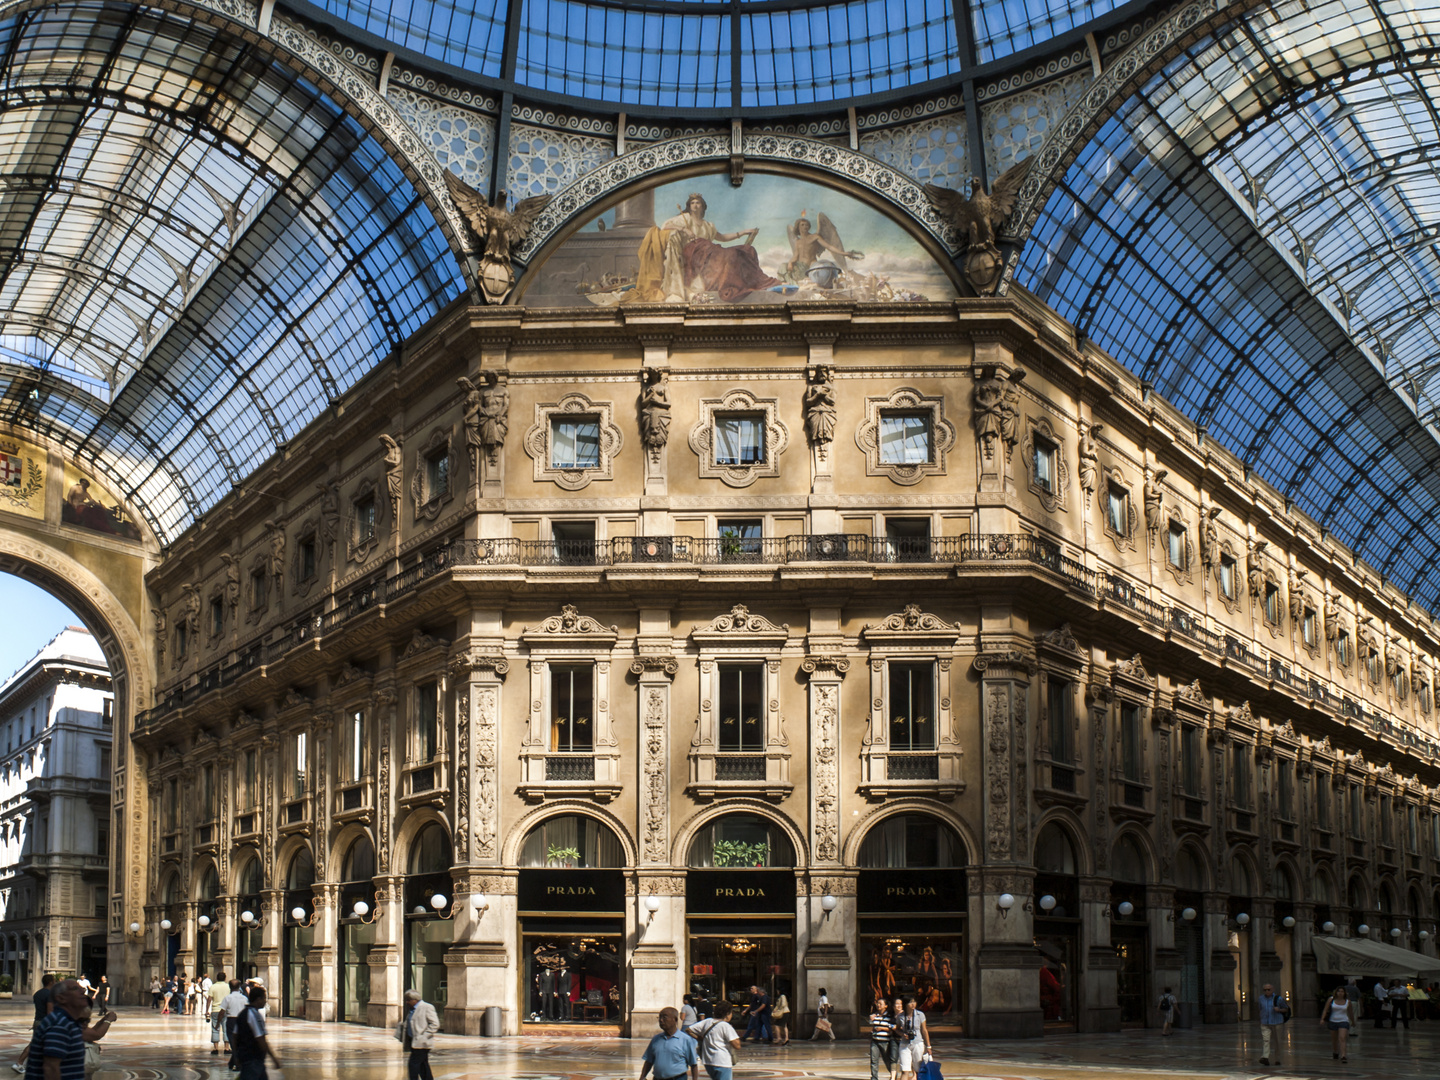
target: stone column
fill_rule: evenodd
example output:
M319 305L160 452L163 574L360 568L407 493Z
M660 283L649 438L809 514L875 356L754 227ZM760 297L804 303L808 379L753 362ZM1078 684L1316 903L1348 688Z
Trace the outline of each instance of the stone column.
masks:
M375 880L377 912L375 924L376 941L367 958L370 970L371 992L367 1008L367 1023L371 1026L392 1027L400 1021L403 990L404 908L404 876L381 873Z
M631 984L627 998L628 1020L632 1031L648 1031L647 1018L679 1000L686 990L683 965L685 925L685 878L671 874L671 839L670 800L673 777L671 770L671 684L679 666L669 651L669 609L642 609L639 615L643 650L628 668L637 679L639 764L637 809L638 869L626 891L635 898L627 906L627 936L631 952Z
M1258 997L1262 985L1269 980L1279 988L1278 977L1283 964L1275 948L1275 904L1272 898L1255 897L1251 901L1248 914L1252 917L1247 929L1241 932L1250 934L1251 977L1252 997Z
M1172 986L1178 999L1182 968L1182 958L1175 944L1175 925L1179 917L1174 900L1175 890L1170 886L1152 885L1146 888L1146 908L1149 927L1152 953L1150 960L1153 980L1151 998L1146 1005L1149 1026L1160 1026L1158 1000L1164 986Z
M273 1000L275 1012L279 1014L281 998L280 991L282 972L282 938L285 926L284 893L278 889L268 889L261 893L261 911L256 914L262 918L261 933L262 945L255 958L258 971L264 978L268 996Z
M1292 931L1292 963L1294 967L1294 985L1295 999L1292 1003L1295 1017L1318 1017L1319 998L1320 988L1316 961L1312 951L1312 944L1315 933L1315 906L1310 903L1297 901L1294 910L1296 924Z
M176 970L183 970L190 975L196 974L194 969L196 952L196 935L197 931L196 920L198 916L198 903L194 901L185 901L178 905L178 911L180 947L176 957ZM77 942L76 951L80 948Z
M1118 1003L1118 972L1121 964L1111 940L1111 880L1107 877L1080 877L1079 882L1081 921L1081 938L1079 943L1081 971L1077 997L1078 1029L1085 1032L1113 1032L1120 1030L1120 1011Z
M1209 892L1204 894L1203 905L1204 928L1206 943L1209 947L1209 968L1206 978L1206 999L1204 1011L1204 1023L1236 1023L1239 1015L1239 1004L1235 998L1233 984L1237 961L1228 948L1228 929L1226 924L1228 913L1228 897L1225 893Z
M802 959L791 1004L797 1037L808 1037L813 1030L818 989L824 986L832 1003L837 1003L832 1019L837 1037L854 1037L858 1024L847 1004L858 999L858 951L849 946L858 936L857 873L844 870L840 838L841 791L838 771L841 748L841 686L851 662L833 652L812 652L801 661L802 671L809 675L808 700L810 865L813 869L797 902L798 946ZM811 647L815 647L819 628L831 629L837 622L838 609L822 608L811 612ZM827 895L837 904L833 912L823 910Z
M515 876L496 873L501 864L498 799L502 683L510 668L498 641L472 639L449 663L456 693L455 818L455 887L456 909L453 945L443 958L447 968L448 994L443 1022L446 1030L478 1036L485 1007L499 1004L505 1012L505 1031L519 1031L513 995L506 991L517 982L510 960L516 954L509 941L515 927ZM477 915L470 896L485 896L485 905ZM504 914L507 895L510 901L508 915Z
M212 939L214 963L233 975L235 971L234 966L238 912L237 900L233 897L219 897L217 901L215 911L216 928Z
M305 1019L315 1021L332 1021L336 1019L337 988L336 983L336 960L338 952L340 895L338 884L318 883L313 886L314 935L312 947L306 957L309 991L305 1004Z
M1006 643L995 643L975 657L974 666L979 676L982 724L983 865L970 879L979 886L975 988L974 1033L979 1038L1037 1037L1043 1033L1043 1016L1039 1000L1039 957L1033 945L1033 917L1026 902L1033 892L1032 847L1030 833L1027 729L1029 680L1038 671L1035 660ZM1007 892L1016 899L1013 908L1003 913L997 899ZM995 454L1004 453L997 444Z

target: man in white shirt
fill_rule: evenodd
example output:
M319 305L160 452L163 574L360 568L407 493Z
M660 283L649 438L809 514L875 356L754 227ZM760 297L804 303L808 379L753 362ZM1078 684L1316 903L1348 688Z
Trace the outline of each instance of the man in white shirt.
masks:
M1374 1029L1381 1029L1385 1014L1385 1006L1388 999L1388 991L1383 979L1376 982L1372 990L1376 1003L1374 1021Z
M723 999L718 1001L710 1018L683 1030L698 1041L698 1054L711 1080L731 1080L735 1056L740 1046L739 1035L729 1021L733 1011L732 1006Z
M249 1004L248 997L239 978L230 981L231 992L222 1000L221 1005L225 1014L224 1023L224 1041L231 1050L229 1064L233 1068L235 1064L233 1049L236 1020Z

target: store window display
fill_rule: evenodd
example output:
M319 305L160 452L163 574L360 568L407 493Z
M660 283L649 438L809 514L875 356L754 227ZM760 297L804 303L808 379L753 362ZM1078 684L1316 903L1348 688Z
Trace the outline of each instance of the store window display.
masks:
M967 897L964 848L956 831L942 821L924 814L900 814L879 822L867 833L860 849L857 905L860 919L860 944L865 1000L913 994L930 1027L961 1029L964 1019L964 980L962 976L965 941Z
M1051 1030L1074 1030L1076 1026L1076 986L1080 931L1079 884L1075 851L1069 836L1060 826L1052 822L1039 831L1035 849L1035 945L1040 955L1039 994L1044 1023Z

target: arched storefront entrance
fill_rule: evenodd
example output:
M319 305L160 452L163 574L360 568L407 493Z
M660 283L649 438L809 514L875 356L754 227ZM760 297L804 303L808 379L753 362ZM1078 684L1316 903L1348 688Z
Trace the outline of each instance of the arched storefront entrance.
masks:
M1070 837L1061 826L1052 822L1042 828L1037 836L1035 850L1036 875L1034 901L1035 945L1040 954L1039 995L1043 1018L1047 1030L1075 1030L1077 1023L1078 964L1081 927L1079 897L1078 861Z
M284 920L282 959L283 970L284 1016L305 1018L305 1003L309 995L308 954L314 943L314 928L310 925L314 910L314 859L307 846L294 853L286 875L286 887L281 914Z
M211 864L202 875L197 892L197 907L195 965L197 973L213 975L212 964L214 957L214 936L218 929L218 897L220 892L219 877L215 867Z
M336 957L337 971L337 1020L363 1024L368 1022L368 1004L370 997L370 972L368 957L376 942L376 914L374 877L376 867L374 846L368 836L360 836L352 842L343 859L340 892L340 930Z
M748 1006L750 986L760 986L773 1000L783 993L790 997L793 1006L796 901L795 852L789 837L779 825L759 815L739 813L722 816L701 828L690 848L686 886L688 990L705 1009L723 998L742 1011Z
M449 835L441 824L432 822L418 832L411 846L408 874L404 885L405 923L406 989L416 989L442 1013L447 1001L447 974L443 958L453 942L454 922L446 913L453 900L452 851Z
M1122 1026L1145 1027L1149 1003L1157 994L1152 994L1148 976L1150 969L1149 929L1146 908L1147 859L1133 838L1125 834L1117 839L1111 856L1112 880L1110 895L1110 938L1118 960L1117 983L1117 1002Z
M912 813L891 816L871 827L860 846L857 891L859 930L860 999L854 1004L858 1015L867 1014L873 997L913 993L931 1031L960 1031L965 1018L965 970L968 901L964 847L956 831L931 815Z
M583 815L563 815L546 819L527 834L521 848L518 889L522 967L519 1006L526 1023L619 1024L625 1014L624 927L624 850L616 834L602 823Z

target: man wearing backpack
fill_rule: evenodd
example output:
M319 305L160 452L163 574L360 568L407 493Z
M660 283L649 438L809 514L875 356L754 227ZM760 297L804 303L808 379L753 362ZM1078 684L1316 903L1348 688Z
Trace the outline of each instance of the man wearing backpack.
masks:
M686 1033L697 1040L699 1057L711 1080L731 1080L735 1057L740 1047L740 1039L730 1020L733 1010L729 1002L722 999L716 1005L711 1017L685 1028Z
M1272 1064L1271 1057L1272 1039L1276 1048L1277 1055L1273 1061L1273 1065L1281 1065L1282 1061L1278 1054L1279 1048L1283 1040L1283 1035L1278 1030L1289 1018L1290 1006L1284 995L1275 993L1271 984L1267 983L1263 986L1261 995L1257 998L1262 1039L1262 1053L1260 1064L1267 1066Z
M261 1012L266 1003L266 993L263 986L254 986L249 990L247 1006L236 1019L232 1041L235 1061L239 1070L239 1080L266 1080L265 1061L267 1057L278 1071L282 1065L267 1041L265 1019Z

